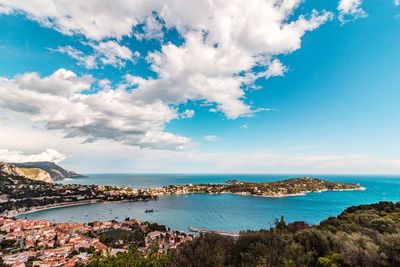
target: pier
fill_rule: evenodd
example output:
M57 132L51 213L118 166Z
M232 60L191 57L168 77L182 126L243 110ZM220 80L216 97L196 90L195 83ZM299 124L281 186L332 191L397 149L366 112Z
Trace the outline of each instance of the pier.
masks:
M208 233L212 233L221 235L226 236L235 237L235 238L239 237L239 233L235 232L231 232L223 231L213 230L201 228L197 228L190 226L189 229L189 231L197 233L203 233L201 234Z

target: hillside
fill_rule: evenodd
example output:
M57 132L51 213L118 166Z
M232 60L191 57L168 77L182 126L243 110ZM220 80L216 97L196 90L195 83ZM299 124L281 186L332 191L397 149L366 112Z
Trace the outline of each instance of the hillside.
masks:
M42 169L38 168L23 168L17 167L14 165L6 163L0 163L0 172L7 175L11 175L25 177L23 178L49 183L53 183L53 179L50 174L46 171Z
M44 161L46 162L36 162L14 163L9 163L19 168L30 169L40 169L48 173L50 176L54 181L59 180L61 180L67 178L81 178L85 177L85 176L75 173L76 172L66 170L53 162L48 162Z

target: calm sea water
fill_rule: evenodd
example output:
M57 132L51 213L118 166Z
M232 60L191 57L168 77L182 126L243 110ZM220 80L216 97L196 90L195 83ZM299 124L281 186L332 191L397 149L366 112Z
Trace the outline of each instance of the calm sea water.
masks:
M315 175L316 177L332 181L342 182L359 183L368 189L361 191L347 191L312 193L301 196L278 198L271 198L251 196L243 196L226 194L222 195L208 195L202 194L162 197L155 201L141 202L96 204L61 208L37 212L21 216L36 219L47 219L57 222L73 221L84 222L115 219L122 220L127 217L151 221L163 224L175 230L187 231L189 226L208 228L216 230L237 231L248 229L254 229L269 228L274 219L284 216L287 221L303 220L308 223L315 224L328 217L337 215L344 209L353 205L372 203L382 201L400 201L400 176L371 176ZM301 177L305 175L210 175L138 174L91 174L89 178L65 181L62 183L102 184L124 186L130 186L138 188L154 187L172 184L203 183L221 183L228 179L238 179L244 181L272 181L295 177ZM155 213L145 213L145 209L154 209Z

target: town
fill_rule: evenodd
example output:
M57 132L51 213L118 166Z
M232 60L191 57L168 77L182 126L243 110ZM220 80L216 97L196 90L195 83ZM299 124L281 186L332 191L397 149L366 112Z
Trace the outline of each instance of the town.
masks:
M119 187L99 185L79 185L75 184L67 185L48 183L25 178L20 176L5 174L0 171L0 215L11 217L38 209L48 208L99 202L122 201L139 201L157 198L157 196L149 194L145 191L126 187Z
M165 226L147 222L141 222L128 218L121 222L113 221L102 222L98 221L86 224L72 222L60 223L52 223L47 220L31 220L0 217L0 256L4 264L14 267L35 266L74 266L86 263L95 255L111 256L126 252L133 245L137 247L140 252L144 254L150 249L159 253L163 253L193 239L193 236L180 232L168 231Z

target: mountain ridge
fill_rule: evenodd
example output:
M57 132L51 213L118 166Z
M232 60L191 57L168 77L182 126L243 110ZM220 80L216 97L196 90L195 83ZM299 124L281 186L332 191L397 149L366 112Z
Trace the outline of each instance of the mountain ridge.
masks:
M47 161L40 161L38 162L23 162L21 163L5 162L1 164L1 170L4 172L16 175L19 175L29 179L44 181L50 183L58 180L62 180L68 178L82 178L86 177L75 172L67 170L53 162Z

